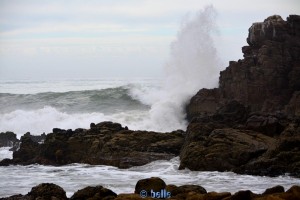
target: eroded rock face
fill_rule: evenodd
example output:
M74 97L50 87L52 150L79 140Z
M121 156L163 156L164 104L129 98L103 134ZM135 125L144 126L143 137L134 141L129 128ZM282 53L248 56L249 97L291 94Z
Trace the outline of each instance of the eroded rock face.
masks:
M122 127L119 123L105 122L97 124L91 124L91 128L87 130L81 129L76 129L75 131L69 130L54 129L52 133L48 134L43 144L39 144L33 141L28 137L24 136L21 141L20 149L14 153L12 164L28 164L37 163L41 164L62 165L72 163L76 163L99 164L116 166L121 168L125 168L143 165L155 160L168 159L178 156L184 139L184 135L183 131L176 131L169 133L162 133L142 131L133 131Z
M293 96L294 100L289 104L292 108L296 107L294 102L299 100L297 91L300 91L300 16L294 15L290 15L285 22L280 16L275 15L268 18L263 22L255 23L249 28L249 34L247 40L249 45L242 48L244 55L244 59L237 61L230 61L229 66L224 70L220 72L219 83L219 88L209 90L207 89L202 89L192 98L190 103L187 107L187 115L189 120L203 113L214 113L220 105L224 105L230 101L235 100L250 108L251 112L261 111L265 113L285 112L285 107L290 101ZM296 114L290 112L288 114Z
M185 142L180 155L181 161L180 168L188 168L194 170L230 170L240 173L275 176L286 173L290 173L295 176L300 176L300 149L295 146L300 146L299 139L300 125L299 121L300 89L300 16L290 15L285 22L279 15L274 15L259 23L255 23L250 27L247 41L249 45L242 48L244 59L236 61L231 61L226 69L220 72L219 87L214 89L201 89L191 100L187 107L187 117L190 122L187 131Z

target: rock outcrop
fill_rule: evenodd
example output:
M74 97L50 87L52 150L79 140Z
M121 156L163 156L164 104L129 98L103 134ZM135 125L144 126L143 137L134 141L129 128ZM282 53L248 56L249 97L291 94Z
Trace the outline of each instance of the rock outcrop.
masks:
M0 135L0 147L13 147L18 145L19 140L17 138L15 133L11 132L4 132L6 133L1 132Z
M249 45L242 48L244 59L236 61L231 61L226 69L220 72L219 87L214 89L201 89L191 100L187 107L187 117L190 123L187 129L185 142L180 155L181 161L181 168L188 168L194 170L206 170L233 171L242 173L273 176L288 173L300 177L300 123L300 21L300 16L290 15L285 22L279 15L274 15L259 23L255 23L250 27L247 41Z
M120 168L125 168L143 165L156 160L169 159L179 155L184 139L184 131L176 131L169 133L162 133L142 131L133 131L122 127L119 123L105 122L97 124L91 123L91 128L87 130L83 129L69 130L53 129L53 133L47 135L44 143L40 144L32 140L31 137L25 135L21 139L21 145L19 150L14 152L12 160L4 160L1 165L14 164L30 164L37 163L41 164L60 165L75 163L100 164L116 166Z
M241 49L244 54L244 59L236 61L230 61L228 66L225 70L220 72L219 83L219 87L214 89L202 89L192 98L190 103L187 107L187 115L189 120L200 115L207 114L213 114L221 106L233 100L235 100L247 107L253 112L262 112L272 114L280 112L293 116L299 116L299 111L300 71L300 16L294 15L290 15L285 22L280 16L274 15L259 23L254 23L249 29L249 34L247 40L249 46L245 46Z
M300 200L300 186L293 186L285 192L284 188L281 185L266 189L262 194L255 194L249 190L243 191L239 191L233 194L226 192L219 193L215 192L207 192L203 187L196 185L186 185L180 186L172 185L168 185L161 179L157 177L150 178L141 180L136 185L135 193L127 194L117 194L110 190L101 186L89 187L79 190L73 194L73 196L69 198L66 197L66 192L59 186L49 183L44 183L32 188L32 189L27 195L16 195L5 198L0 198L0 200L35 200L39 199L44 200L68 200L66 199L75 200L128 200L159 199L182 200L272 200ZM143 191L153 190L149 194ZM164 195L169 193L169 196ZM136 191L142 191L139 193Z

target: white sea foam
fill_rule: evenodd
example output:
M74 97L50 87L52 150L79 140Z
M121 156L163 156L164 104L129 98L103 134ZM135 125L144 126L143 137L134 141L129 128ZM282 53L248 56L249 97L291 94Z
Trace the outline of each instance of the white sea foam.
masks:
M0 167L0 197L8 196L18 193L26 194L30 191L32 187L38 184L49 182L57 184L65 189L69 198L76 190L89 186L101 185L110 189L117 193L133 193L137 181L144 178L155 177L160 177L168 184L182 185L187 184L195 184L203 186L208 191L212 191L223 192L228 191L233 193L239 190L250 190L257 193L261 193L267 188L278 185L282 185L287 189L293 185L300 185L300 180L286 176L274 177L276 178L243 175L239 175L231 172L198 172L187 170L178 170L179 160L177 157L169 161L156 161L143 166L126 169L119 169L115 167L107 166L94 166L79 164L74 164L60 167L36 165L22 166L16 166Z
M0 161L6 158L12 159L12 156L13 152L8 150L12 148L10 147L1 147L0 150Z
M0 114L0 132L11 131L16 133L20 137L25 133L29 131L33 134L36 135L42 134L43 132L48 133L52 132L52 129L56 127L64 129L89 128L91 122L98 123L104 121L111 121L120 123L125 126L125 125L132 129L137 130L144 129L144 124L141 123L147 118L148 112L140 110L121 112L109 115L105 115L102 113L93 113L71 114L59 111L52 107L46 106L44 108L32 111L18 110L8 113ZM148 129L152 129L149 126Z

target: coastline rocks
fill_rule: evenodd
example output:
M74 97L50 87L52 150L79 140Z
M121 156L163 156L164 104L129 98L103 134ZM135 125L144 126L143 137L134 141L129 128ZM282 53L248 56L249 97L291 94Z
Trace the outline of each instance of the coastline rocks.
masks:
M71 200L75 200L92 199L90 200L103 199L107 200L116 199L114 198L118 195L117 194L108 189L101 186L96 186L94 187L87 187L83 189L79 190L76 192L74 194L70 199Z
M11 132L4 132L6 133L1 132L0 135L0 148L3 147L13 147L18 145L19 140L17 138L15 133Z
M42 183L32 188L30 192L28 194L24 195L18 194L20 195L14 195L10 197L4 198L0 198L0 200L67 200L66 192L59 186L52 183Z
M21 140L18 139L16 134L12 132L4 132L6 133L1 132L0 135L0 148L3 147L11 147L10 151L17 151L19 148L21 143L22 137L30 137L32 141L36 142L41 143L43 142L46 136L46 134L44 133L41 135L32 135L28 132L24 134L25 135L21 137Z
M181 158L180 169L188 168L191 170L216 171L232 171L237 168L245 164L251 160L258 157L268 150L274 143L274 139L259 133L251 131L241 131L236 129L228 128L226 129L216 129L211 132L208 136L200 138L199 140L193 140L185 145L181 153L180 158Z
M156 160L169 159L179 155L180 150L184 140L184 132L180 130L169 133L162 133L142 131L133 131L122 127L119 123L106 122L102 122L98 124L91 124L91 129L86 130L84 129L69 130L53 129L53 133L48 134L43 144L39 144L33 141L27 136L22 137L20 149L13 154L12 164L30 164L37 163L41 164L60 165L75 163L97 164L110 165L122 168L126 168L143 165Z
M192 98L186 108L189 123L184 144L180 156L181 160L180 169L188 168L192 170L204 170L233 171L238 173L273 176L289 173L294 176L300 177L300 142L300 121L299 117L300 101L300 16L290 15L285 22L279 15L274 15L259 23L255 23L250 27L247 41L249 45L242 48L244 59L236 61L230 61L228 67L220 73L218 88L210 89L202 89Z
M290 15L285 22L280 16L275 15L267 18L264 22L255 23L250 27L247 41L249 45L242 48L244 55L244 59L237 61L230 61L228 67L224 70L220 72L219 83L219 88L211 89L202 89L193 97L187 107L187 116L190 121L194 117L200 116L204 112L213 114L221 105L225 105L230 101L235 100L250 108L251 112L261 111L265 113L275 113L279 111L285 113L285 108L293 96L294 100L291 103L290 116L299 112L293 113L292 109L298 106L293 102L299 102L298 91L300 91L300 35L300 16L294 15Z
M239 191L233 194L226 192L207 192L203 187L196 185L185 185L181 186L171 185L166 185L164 181L157 177L155 177L140 180L136 185L136 189L135 193L127 194L117 194L110 190L101 186L88 187L81 189L74 193L72 197L68 198L66 197L66 193L60 186L50 183L43 183L37 186L33 187L29 193L25 195L14 195L10 197L0 198L0 200L68 200L66 199L75 200L128 200L159 199L182 200L268 200L272 199L281 200L300 200L300 186L293 186L285 192L283 186L277 186L267 189L261 194L255 194L249 190L243 191ZM140 190L153 190L151 194L137 193L137 189ZM169 193L169 197L164 195L159 197L158 196L154 197L154 192L155 190L157 195L164 193L164 194Z

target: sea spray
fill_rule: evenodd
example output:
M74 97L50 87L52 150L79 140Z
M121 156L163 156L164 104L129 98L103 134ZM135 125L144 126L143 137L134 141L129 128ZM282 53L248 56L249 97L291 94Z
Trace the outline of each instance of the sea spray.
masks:
M194 15L195 16L186 16L183 21L180 31L178 33L177 38L171 45L171 53L170 58L165 67L165 71L164 81L162 87L159 91L152 91L148 94L138 95L134 94L135 96L139 96L143 102L148 102L152 100L152 104L149 113L150 120L146 124L148 123L148 127L154 127L155 130L160 131L167 131L186 128L185 113L185 106L189 99L201 88L212 88L217 86L218 78L218 74L220 63L214 43L212 35L216 30L215 20L216 16L216 12L213 6L208 6Z

